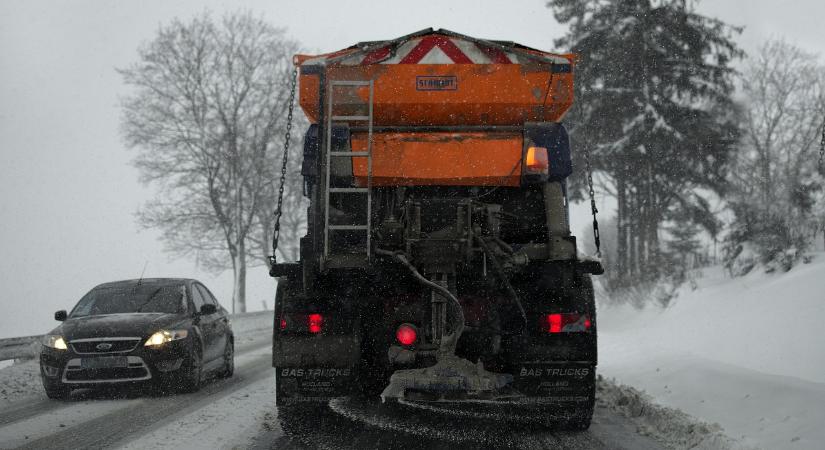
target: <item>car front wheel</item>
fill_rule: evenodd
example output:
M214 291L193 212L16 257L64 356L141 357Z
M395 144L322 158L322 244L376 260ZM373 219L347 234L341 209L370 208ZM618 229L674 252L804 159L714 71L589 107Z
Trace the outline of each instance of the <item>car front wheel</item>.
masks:
M188 365L183 372L181 378L180 383L178 387L181 392L196 392L200 389L202 376L202 352L199 345L195 344L190 355Z
M231 378L234 373L234 344L231 339L227 339L226 347L225 348L223 357L224 361L224 366L222 371L219 375L223 378Z
M71 387L68 386L59 381L49 382L44 380L44 386L46 394L49 399L60 400L65 400L69 398L71 394Z

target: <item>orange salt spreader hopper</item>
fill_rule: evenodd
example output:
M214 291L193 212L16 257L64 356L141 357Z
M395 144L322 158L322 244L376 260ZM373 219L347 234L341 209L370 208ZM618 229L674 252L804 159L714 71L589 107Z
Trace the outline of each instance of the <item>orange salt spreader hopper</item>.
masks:
M361 43L336 52L315 56L297 55L293 59L299 70L299 99L301 107L311 122L324 124L329 105L322 95L322 86L333 103L333 116L366 116L370 111L369 87L338 86L329 90L330 81L373 81L372 118L372 186L450 185L455 186L520 186L525 151L528 145L524 130L525 124L540 122L558 122L572 105L574 55L548 53L513 43L478 39L445 30L428 29L393 40ZM332 124L349 127L350 151L367 151L368 125L364 120L343 120ZM352 171L357 183L366 186L367 157L352 157Z

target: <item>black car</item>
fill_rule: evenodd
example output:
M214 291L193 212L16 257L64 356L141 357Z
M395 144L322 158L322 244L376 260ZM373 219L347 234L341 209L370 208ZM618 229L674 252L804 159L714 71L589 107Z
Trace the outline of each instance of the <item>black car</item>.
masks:
M64 309L55 313L55 319L64 322L44 338L40 361L42 379L48 398L67 398L73 388L85 388L134 383L155 383L190 392L198 390L206 372L217 372L218 376L231 377L234 370L234 338L227 312L203 284L192 279L142 279L101 284L86 294L68 315Z

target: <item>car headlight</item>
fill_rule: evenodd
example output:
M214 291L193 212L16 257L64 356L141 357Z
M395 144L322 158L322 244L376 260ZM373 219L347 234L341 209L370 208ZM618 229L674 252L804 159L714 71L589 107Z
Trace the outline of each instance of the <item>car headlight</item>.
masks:
M67 344L63 337L59 335L45 335L42 342L44 346L59 350L67 350Z
M148 347L159 346L172 341L182 339L188 336L188 330L160 330L149 337L146 341L144 345Z

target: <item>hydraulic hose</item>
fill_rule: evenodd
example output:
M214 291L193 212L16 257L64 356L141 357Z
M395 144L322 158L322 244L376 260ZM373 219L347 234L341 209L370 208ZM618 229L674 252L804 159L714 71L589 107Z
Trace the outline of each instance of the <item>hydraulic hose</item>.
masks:
M525 310L517 294L510 283L500 263L482 237L475 235L476 240L482 248L490 260L498 276L504 285L513 302L516 304L525 323L527 323L527 318Z
M465 325L465 319L461 305L455 296L446 288L425 278L407 259L403 253L390 251L376 248L375 253L381 255L393 257L410 270L415 279L424 285L436 291L449 300L453 306L456 314L456 322L451 333L442 337L439 353L454 355L458 340L463 332Z

